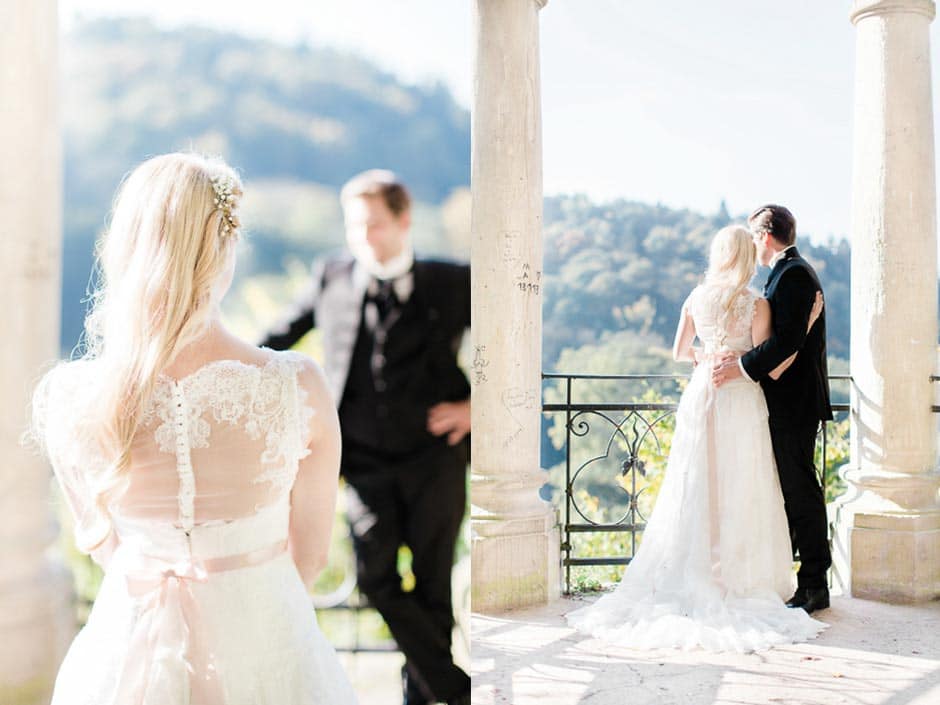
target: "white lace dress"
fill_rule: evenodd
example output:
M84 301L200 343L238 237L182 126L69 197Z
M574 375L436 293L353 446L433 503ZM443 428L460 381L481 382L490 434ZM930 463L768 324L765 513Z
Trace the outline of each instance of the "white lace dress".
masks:
M52 705L345 705L357 701L333 649L318 628L311 601L287 548L292 511L290 494L307 447L311 409L305 404L304 359L295 353L277 353L263 367L232 360L214 361L179 381L162 376L133 444L128 488L110 509L114 530L106 551L107 572L87 623L72 644L57 678ZM91 362L64 363L45 376L37 396L41 433L66 498L77 518L77 533L92 531L95 516L86 482L89 470L101 463L82 430L81 409L87 409Z
M769 434L767 406L760 386L743 378L714 389L710 379L711 365L706 362L697 366L678 406L672 447L660 493L637 552L616 589L590 605L567 614L568 623L579 630L618 645L637 648L667 647L746 652L813 638L825 625L800 610L784 606L795 587L788 527ZM737 298L725 325L720 325L720 290L702 284L691 293L686 304L708 355L726 350L745 351L751 348L751 325L758 295L749 291Z

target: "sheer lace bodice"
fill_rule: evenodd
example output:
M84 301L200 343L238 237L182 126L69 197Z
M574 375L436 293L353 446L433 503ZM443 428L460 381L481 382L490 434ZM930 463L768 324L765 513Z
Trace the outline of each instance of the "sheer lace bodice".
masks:
M174 518L183 529L191 529L194 523L242 518L276 502L291 488L298 461L307 454L309 416L314 412L305 404L306 392L296 376L301 362L296 355L276 355L261 367L233 360L214 361L179 380L161 376L132 450L131 482L119 508L123 515L170 520Z
M706 353L727 350L742 352L752 349L751 326L759 295L748 289L739 294L732 302L729 309L725 311L725 301L728 294L727 289L718 285L707 283L698 286L692 291L686 302L686 307L694 320L697 337L704 343Z
M310 437L325 411L326 392L311 361L296 353L272 353L264 364L218 359L179 379L160 376L132 442L126 486L104 511L95 507L95 478L106 466L88 422L96 401L95 362L63 363L45 376L35 396L37 428L73 514L80 545L93 550L102 537L101 522L108 528L105 543L92 554L106 566L106 573L88 622L71 646L57 679L52 705L235 705L248 702L260 705L352 704L357 700L332 648L319 629L299 570L320 542L312 534L329 536L329 523L310 524L310 517L332 517L336 478L316 463L327 455L324 436Z
M307 393L297 376L304 359L296 353L280 353L261 366L234 360L216 360L177 380L161 374L132 444L127 488L110 508L113 518L157 521L189 531L197 524L235 521L277 504L289 493L299 461L308 453L309 421L313 412L306 402ZM95 451L95 444L83 428L81 411L94 363L69 363L54 370L47 378L43 429L56 472L78 518L93 522L89 481L105 462Z

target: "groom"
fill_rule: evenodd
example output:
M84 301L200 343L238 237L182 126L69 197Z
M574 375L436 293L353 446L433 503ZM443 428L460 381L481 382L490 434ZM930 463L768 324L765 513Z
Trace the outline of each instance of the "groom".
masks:
M451 657L452 606L451 573L458 532L465 509L466 473L470 419L470 386L456 360L460 339L470 324L470 274L468 265L415 258L410 238L411 212L409 192L394 173L384 170L369 170L354 177L341 190L348 252L320 261L314 269L310 287L280 323L270 330L263 344L276 349L288 348L315 326L322 331L325 372L338 405L343 444L342 473L346 482L347 512L356 553L358 586L382 615L406 658L403 674L404 705L426 705L434 701L470 705L470 679ZM411 548L414 589L404 590L397 566L400 545Z
M819 423L833 418L830 405L826 353L825 310L807 333L807 325L816 294L821 288L817 275L808 262L800 256L795 246L796 226L794 217L786 207L771 204L760 207L749 216L748 225L753 233L759 262L772 269L763 292L771 305L773 329L770 338L738 359L730 354L717 362L712 375L715 386L743 376L760 382L767 401L772 442L793 544L799 553L798 589L786 605L810 612L830 606L826 575L831 562L828 538L825 498L814 467L815 441ZM794 352L799 352L793 364L775 381L767 374Z

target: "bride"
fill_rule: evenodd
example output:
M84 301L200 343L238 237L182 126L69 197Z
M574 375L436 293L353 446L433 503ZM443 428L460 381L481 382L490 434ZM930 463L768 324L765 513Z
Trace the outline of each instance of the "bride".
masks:
M80 359L59 364L43 377L34 395L34 432L49 457L75 522L76 544L105 568L105 577L86 626L75 639L59 671L52 705L294 705L355 703L355 696L332 648L318 628L307 590L325 562L334 514L340 447L336 415L319 367L301 355L255 348L231 335L219 321L219 304L233 276L241 185L235 172L221 161L190 154L169 154L145 161L123 183L99 251L102 280L86 323L86 352Z
M660 494L638 550L618 587L592 604L567 615L569 625L615 644L638 648L670 647L745 652L812 638L826 625L810 617L804 610L787 608L784 601L794 592L790 537L769 434L767 406L760 386L743 378L715 389L710 379L710 359L725 351L745 351L767 339L772 329L769 303L746 288L756 269L756 250L750 231L738 225L721 229L713 239L705 281L693 290L684 304L674 346L674 357L697 365L679 404L672 448ZM822 309L819 296L809 323L811 328ZM796 354L771 373L776 379L795 358ZM696 335L703 344L701 349L692 346Z

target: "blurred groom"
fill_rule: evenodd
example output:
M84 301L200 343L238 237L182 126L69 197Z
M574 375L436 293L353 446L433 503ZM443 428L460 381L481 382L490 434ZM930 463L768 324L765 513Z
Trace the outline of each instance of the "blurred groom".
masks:
M470 679L451 659L452 610L451 577L455 545L465 506L471 387L457 363L457 349L470 321L470 266L415 258L410 240L411 204L407 189L392 172L372 169L353 177L341 190L348 252L315 263L309 288L279 324L270 330L262 344L275 349L289 348L316 325L322 332L325 372L338 406L343 440L342 472L347 484L347 509L357 560L358 586L385 619L406 659L403 675L404 704L421 705L441 701L451 704L469 704ZM413 556L414 590L404 592L396 565L400 545L408 545Z

